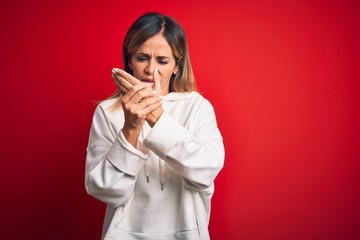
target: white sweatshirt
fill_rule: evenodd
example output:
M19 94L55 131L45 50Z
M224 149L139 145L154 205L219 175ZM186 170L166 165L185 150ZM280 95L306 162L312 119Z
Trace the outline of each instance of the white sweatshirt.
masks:
M117 99L106 100L98 105L94 114L87 151L85 184L87 192L107 205L102 238L106 240L131 240L135 239L168 240L209 239L208 226L210 211L210 202L214 189L213 181L223 166L224 160L224 150L222 138L217 126L214 110L209 102L196 92L188 93L173 93L163 96L163 113L152 129L146 122L139 137L137 149L127 142L121 131L124 123L124 115L122 109L112 110L111 107Z

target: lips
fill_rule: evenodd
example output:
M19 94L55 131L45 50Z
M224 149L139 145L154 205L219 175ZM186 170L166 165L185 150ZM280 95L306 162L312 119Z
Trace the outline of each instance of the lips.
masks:
M149 78L144 78L146 79L142 79L141 81L146 84L153 85L154 84L154 80Z
M154 81L155 80L148 78L144 78L146 79L142 79L142 82L149 82L153 83Z

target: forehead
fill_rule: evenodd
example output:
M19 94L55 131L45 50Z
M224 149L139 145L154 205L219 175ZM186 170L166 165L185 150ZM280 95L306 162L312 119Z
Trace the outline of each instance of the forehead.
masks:
M173 55L172 50L170 46L165 38L162 34L158 34L148 39L137 49L136 53L144 53L160 55L165 56L171 56Z

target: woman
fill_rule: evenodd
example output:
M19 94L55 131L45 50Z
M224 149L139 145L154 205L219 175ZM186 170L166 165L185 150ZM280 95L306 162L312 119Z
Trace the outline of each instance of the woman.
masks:
M224 152L222 138L217 126L214 112L210 103L195 91L196 87L190 62L185 34L180 25L171 18L157 13L150 13L142 16L129 28L123 44L124 70L113 68L113 76L118 89L111 98L100 103L95 110L87 151L85 184L87 192L107 205L102 239L113 239L209 239L208 226L210 211L210 202L214 189L213 181L223 166Z

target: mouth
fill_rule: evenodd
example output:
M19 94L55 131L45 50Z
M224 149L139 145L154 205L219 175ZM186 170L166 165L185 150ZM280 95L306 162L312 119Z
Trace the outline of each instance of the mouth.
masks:
M142 79L141 81L146 84L151 85L151 86L154 85L154 80L149 78L144 78L146 79Z

